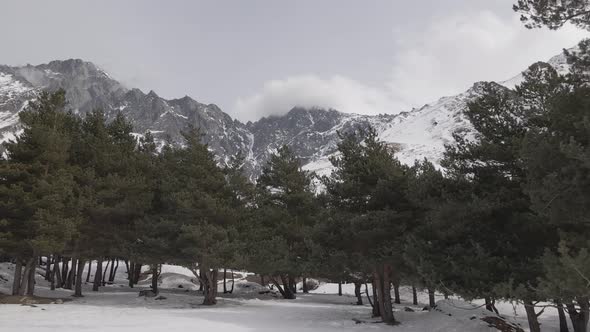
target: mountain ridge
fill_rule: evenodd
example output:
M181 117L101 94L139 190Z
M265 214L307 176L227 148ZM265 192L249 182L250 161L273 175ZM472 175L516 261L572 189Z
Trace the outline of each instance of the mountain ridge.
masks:
M256 121L243 123L224 112L216 104L203 104L187 96L171 99L161 98L153 89L146 93L139 89L126 87L94 64L80 59L53 60L46 64L10 67L0 64L0 142L12 139L18 134L18 113L42 90L64 89L71 109L82 116L94 109L102 108L110 119L120 112L133 123L135 135L141 135L150 130L159 143L167 141L182 143L181 131L191 125L203 131L205 140L220 165L228 164L232 156L240 154L245 157L245 171L252 180L256 179L269 156L284 144L289 145L301 159L304 169L317 172L321 175L329 174L332 169L328 159L337 151L338 132L352 130L357 127L375 126L380 139L394 146L402 163L411 164L417 159L427 158L436 163L442 158L445 144L453 144L453 131L469 135L474 131L463 113L467 103L481 94L482 82L476 82L466 91L456 95L443 97L422 107L394 114L366 115L340 112L332 109L294 107L284 115L264 117ZM552 58L548 61L560 72L567 70L567 63L563 54ZM508 80L499 82L498 86L512 88L522 80L522 73Z

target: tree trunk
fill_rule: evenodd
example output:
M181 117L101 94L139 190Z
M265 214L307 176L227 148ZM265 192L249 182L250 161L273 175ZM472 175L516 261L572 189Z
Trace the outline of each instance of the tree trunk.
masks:
M377 279L374 277L372 281L372 287L373 299L374 303L372 313L373 317L380 317L381 315L379 302L378 291L377 283Z
M152 291L156 294L158 294L159 290L158 289L158 279L159 275L158 270L158 264L154 264L156 265L152 265L152 283L151 288L152 286Z
M495 306L495 299L488 297L486 297L485 300L485 304L486 310L499 314L499 313L496 307Z
M77 268L75 277L75 291L73 296L76 297L82 297L82 287L83 273L85 265L85 261L83 260L79 260L77 264Z
M76 258L73 257L71 260L72 264L71 268L68 273L66 281L64 288L66 289L70 289L71 290L74 283L74 276L76 269Z
M139 282L141 271L142 265L139 263L135 263L134 265L133 280L134 284L136 284Z
M22 276L22 262L21 260L17 258L16 260L12 290L12 295L18 295L20 292L20 287Z
M373 315L375 312L375 306L372 300L371 301L371 296L369 295L368 286L366 282L365 285L365 290L366 296L368 300L369 303L373 309Z
M378 266L375 276L377 283L379 303L380 311L383 323L390 325L397 323L393 314L393 309L391 299L391 283L390 279L391 267L386 264Z
M309 291L307 283L307 278L304 277L302 280L302 292L305 293L309 293Z
M233 294L235 284L234 273L232 269L231 274L232 285L231 288L229 292L231 294Z
M141 263L135 263L134 266L134 284L137 284L139 281L141 275L141 271L142 265Z
M43 278L47 281L51 281L51 255L47 255L46 257L45 274L45 278Z
M226 276L227 270L228 269L224 268L223 275L223 292L224 294L228 293L226 285Z
M24 296L22 295L28 294L28 288L30 281L31 271L35 269L36 260L35 256L27 261L24 272L20 281L19 291L19 295ZM33 279L34 277L34 271L33 273Z
M111 283L113 282L114 276L113 272L114 270L115 263L115 259L112 259L110 268L108 282ZM118 265L118 261L117 259L117 263Z
M578 301L579 309L571 302L566 305L572 324L574 332L587 332L590 310L590 306L587 298L582 298Z
M291 285L289 283L289 279L288 277L284 275L280 275L281 281L283 285L283 292L281 292L283 296L284 299L296 299L296 296L292 291ZM280 288L278 285L277 288L278 286L280 290Z
M86 279L87 284L90 280L91 271L92 265L92 260L89 260L88 267L88 268Z
M27 293L26 291L27 296L32 296L34 295L35 283L35 279L37 262L37 258L35 257L31 259L31 266L27 280Z
M524 301L524 304L528 322L529 326L530 332L541 332L540 327L534 305L531 301Z
M340 280L338 283L338 296L342 296L342 283Z
M429 304L430 308L435 308L436 306L435 296L435 292L434 289L429 288L428 290L429 300Z
M110 276L109 279L109 283L114 283L115 279L119 264L119 259L116 259L116 264L114 268L113 272Z
M203 280L204 288L204 292L203 290L204 296L203 305L214 305L218 302L216 300L217 292L217 285L218 273L217 269L211 269L205 268L201 270L200 275Z
M413 305L418 305L417 291L415 286L413 284L412 289L413 301Z
M361 290L362 283L358 281L356 281L354 282L355 290L355 296L357 297L357 301L356 305L363 305L362 295Z
M397 283L395 283L393 284L394 288L394 303L397 304L401 304L400 294L399 289L399 284Z
M69 264L69 258L63 257L62 266L61 277L62 275L62 282L60 286L64 288L66 287L68 278Z
M95 272L93 286L92 291L98 291L101 284L102 272L102 258L99 258L97 261L97 266Z
M266 286L265 279L264 280L264 275L260 275L261 283L260 281L261 286Z
M56 288L61 288L62 283L62 279L60 270L59 263L61 259L58 255L54 259L53 274L51 288L53 290Z
M569 332L569 330L565 313L563 306L563 305L560 301L556 301L556 304L558 312L560 329L560 332Z
M135 267L135 263L131 262L128 264L127 265L127 260L126 262L128 275L129 287L133 288L134 284Z
M106 267L105 267L102 275L101 282L102 286L105 286L106 284L106 275L109 268L109 267L111 260L109 259L107 259L107 263Z

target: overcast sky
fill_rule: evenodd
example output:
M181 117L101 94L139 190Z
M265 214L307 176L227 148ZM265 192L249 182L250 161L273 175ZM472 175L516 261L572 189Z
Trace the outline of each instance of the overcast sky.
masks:
M568 27L556 32L545 30L526 30L511 9L514 0L300 0L296 1L278 0L124 0L2 0L0 7L0 63L9 65L38 64L57 59L78 58L94 62L129 87L138 87L145 91L154 90L163 97L174 98L188 95L203 103L214 103L240 120L254 120L262 116L285 113L294 106L317 106L364 114L395 113L463 91L476 81L509 79L537 60L546 60L587 36L587 32Z

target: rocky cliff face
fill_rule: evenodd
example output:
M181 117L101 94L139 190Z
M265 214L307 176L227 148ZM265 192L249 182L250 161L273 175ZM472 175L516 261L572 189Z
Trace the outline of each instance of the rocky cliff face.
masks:
M160 141L182 142L181 131L190 126L201 128L205 140L221 165L227 163L233 155L242 154L245 158L245 169L251 179L255 179L270 155L279 147L285 144L290 146L302 160L305 168L326 175L332 170L328 158L336 152L339 131L344 132L357 127L374 126L382 140L394 146L401 161L410 165L417 159L427 158L436 163L440 160L444 151L444 145L453 143L452 133L459 132L469 136L473 129L463 113L467 103L481 94L481 83L477 83L464 93L442 98L435 102L413 110L393 115L377 115L371 116L341 113L336 110L294 108L285 115L265 118L245 124L233 119L214 104L202 104L186 96L182 98L169 100L162 98L152 91L147 94L138 89L125 87L94 64L77 59L72 59L34 66L30 65L19 67L0 66L0 141L11 139L18 134L18 113L42 90L65 89L70 109L82 116L94 109L103 109L110 119L120 112L132 121L137 136L149 131ZM548 61L561 72L568 70L564 56L557 56ZM499 88L512 88L522 80L521 74L499 84Z

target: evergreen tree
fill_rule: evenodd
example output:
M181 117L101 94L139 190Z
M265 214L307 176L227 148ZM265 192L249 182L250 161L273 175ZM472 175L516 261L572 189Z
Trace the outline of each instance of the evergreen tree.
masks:
M377 305L381 316L384 322L391 324L396 322L393 315L391 299L391 285L399 276L393 272L403 265L403 234L413 227L414 209L407 197L407 168L396 159L388 146L378 140L376 132L372 127L341 135L342 141L338 144L339 156L332 158L331 161L335 168L331 178L323 178L330 203L334 208L349 212L352 216L350 228L350 232L356 236L352 244L355 256L362 257L370 266L374 284L378 296Z
M515 11L521 13L521 20L528 29L537 28L545 26L551 29L559 29L569 22L584 29L590 29L590 4L588 0L520 0L512 7Z
M587 217L590 200L590 177L589 160L590 126L588 120L588 105L590 105L590 89L579 76L588 71L588 66L584 71L579 60L568 77L563 78L557 93L552 94L543 112L537 112L533 118L535 124L528 133L522 149L522 154L527 166L527 178L526 189L532 200L534 210L546 219L549 227L559 234L560 244L548 244L543 260L543 266L546 272L541 281L539 288L549 298L565 304L567 308L575 331L586 331L590 315L589 290L590 261L588 256L590 231ZM588 54L580 54L581 59Z
M39 255L65 251L68 243L75 233L80 217L79 201L70 161L72 138L77 126L77 121L73 115L64 111L66 104L65 93L62 89L54 93L42 93L36 101L30 102L26 110L18 114L24 131L16 140L5 143L8 159L1 162L0 177L0 197L2 197L0 208L4 213L0 226L3 240L2 247L16 258L17 266L15 273L13 293L33 295L34 289L36 269ZM21 274L21 266L26 262L25 272Z
M256 207L248 234L248 265L256 272L262 275L268 275L273 283L286 299L292 299L296 297L295 280L302 275L309 273L306 263L310 258L311 252L309 244L310 232L313 226L318 208L315 198L312 176L309 172L303 171L299 160L288 147L282 146L270 159L258 181L255 203Z

